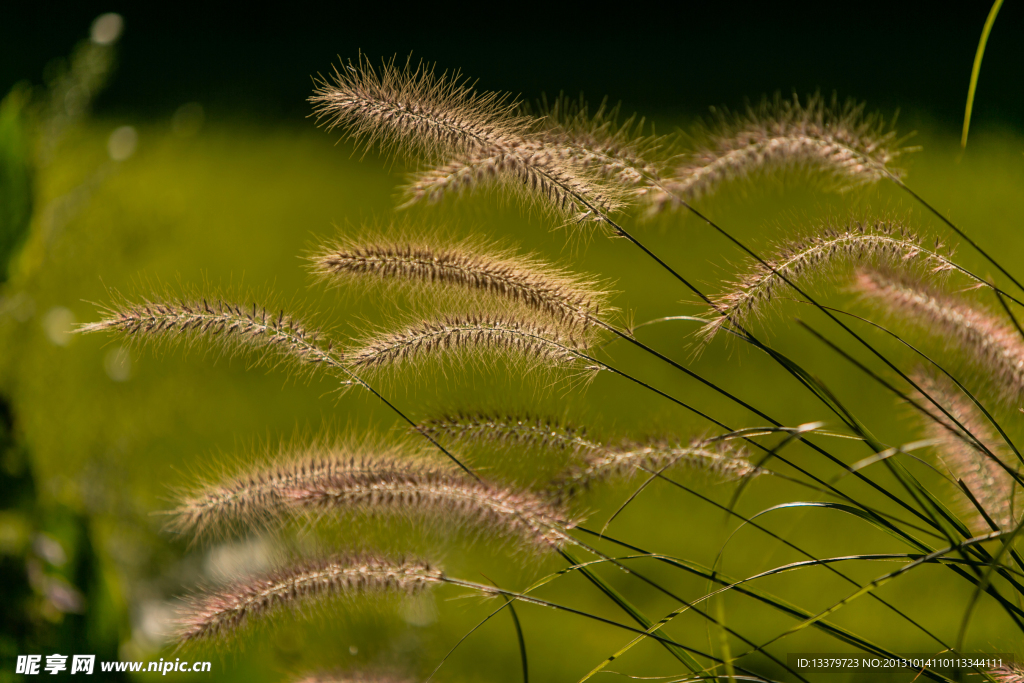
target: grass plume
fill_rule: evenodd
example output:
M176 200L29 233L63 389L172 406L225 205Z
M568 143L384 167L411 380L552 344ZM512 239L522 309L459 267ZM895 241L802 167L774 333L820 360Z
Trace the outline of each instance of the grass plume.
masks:
M441 581L442 572L428 563L416 560L394 560L370 554L309 559L264 575L243 578L229 585L188 597L177 614L175 639L184 644L234 636L253 622L265 619L286 608L296 610L334 598L363 594L400 593L413 594Z
M691 154L663 183L666 190L650 193L650 210L655 213L677 205L680 199L691 202L709 195L725 182L787 170L804 168L815 171L815 178L828 178L841 190L875 182L890 175L899 177L904 173L893 164L901 156L912 149L900 147L895 131L887 130L879 116L865 114L864 105L849 101L841 105L834 96L830 102L817 95L801 100L796 95L787 99L763 100L759 107L748 107L746 113L731 119L721 116L704 150Z
M523 141L514 147L473 151L431 168L411 175L404 189L405 207L422 202L436 203L446 196L480 188L496 188L528 205L534 205L567 222L578 223L597 220L599 216L611 214L624 207L624 193L615 185L586 170L572 159L572 155L557 147L533 141Z
M364 369L381 369L427 361L457 364L473 359L484 360L489 363L497 356L503 355L552 368L580 368L581 355L590 344L588 331L539 319L505 313L490 314L456 314L442 315L410 325L397 331L383 332L367 337L361 346L349 350L344 359L354 367Z
M517 451L526 448L542 450L570 450L580 462L572 466L557 479L555 489L563 493L573 493L595 482L615 477L627 477L642 469L655 471L679 465L721 476L738 478L762 473L749 462L746 451L732 439L721 438L695 439L686 444L663 436L642 441L625 440L615 445L587 436L585 428L566 424L554 418L482 413L469 413L440 417L425 422L421 428L437 438L447 437L462 444L483 443Z
M515 415L500 413L468 412L452 414L430 419L421 423L420 429L438 439L446 439L462 444L485 443L511 449L568 450L575 452L587 450L601 450L603 446L588 437L585 428L567 424L555 418L526 415Z
M255 353L265 358L274 357L290 363L302 371L322 367L349 380L334 343L283 310L277 311L257 304L241 305L216 297L148 298L133 302L122 298L105 308L102 320L79 327L80 333L111 332L136 343L193 343L202 341L221 348L227 353L248 355Z
M986 673L994 679L998 683L1024 683L1024 665L1014 662L1008 662L1002 666L994 669L988 670Z
M423 238L389 238L381 233L360 237L347 237L323 245L311 259L312 271L325 281L340 284L368 282L389 285L441 289L451 286L465 291L496 296L550 315L562 322L585 325L594 323L600 311L608 311L608 293L600 288L596 280L550 265L531 255L519 255L510 250L478 242L445 243Z
M538 114L535 134L552 148L585 169L595 172L599 176L631 190L638 195L645 194L657 186L658 178L663 174L662 163L655 158L667 145L664 137L644 134L645 120L634 115L619 123L619 107L610 107L604 102L592 113L584 100L573 100L563 96L550 103L543 103Z
M570 468L557 479L555 488L570 495L595 483L613 478L624 478L632 476L639 470L656 472L679 465L718 476L737 478L759 475L763 472L751 463L744 448L732 440L719 438L693 439L688 444L665 438L655 438L644 441L626 441L619 445L605 447L584 452L582 464Z
M910 231L901 222L883 219L864 222L856 221L843 226L825 226L810 236L787 244L765 260L766 265L752 260L746 273L737 278L725 291L713 297L714 310L707 314L709 321L699 333L708 342L725 325L747 326L751 319L763 317L779 298L779 292L789 290L787 280L799 286L808 281L817 278L834 276L838 269L851 265L872 265L895 268L916 260L934 273L952 270L953 265L942 253L942 245L937 243L931 250L923 246L921 238Z
M390 452L370 454L366 448L313 446L302 453L281 453L270 466L221 479L184 495L175 511L171 528L180 533L207 535L221 530L271 526L298 517L328 513L371 517L386 515L438 521L446 525L517 540L521 549L557 547L570 539L567 532L574 524L562 509L542 496L469 478L464 473L412 456L393 447Z
M912 379L929 396L946 410L965 428L967 434L941 416L942 424L922 415L924 430L929 438L936 441L939 454L950 472L965 484L993 521L1002 529L1012 528L1016 524L1013 501L1015 489L1012 477L997 463L968 437L967 432L978 440L992 453L1006 462L1006 448L976 406L966 398L954 384L946 378L934 373L918 372ZM975 531L986 532L990 530L986 521L973 506L965 506L973 514ZM931 403L925 399L921 402L928 408Z
M949 348L960 352L964 359L996 387L1004 400L1017 402L1024 391L1024 344L1018 331L999 317L959 296L942 291L920 279L905 274L863 268L856 276L855 288L866 299L902 320L925 330L931 335L940 337Z
M385 152L414 150L435 161L471 151L503 148L518 142L530 123L523 117L515 115L516 104L507 95L490 92L479 93L457 72L436 74L432 65L421 62L414 67L409 59L400 66L393 57L376 68L361 53L356 62L343 63L328 76L316 78L314 95L308 99L313 104L316 121L330 131L340 127L352 138L369 148L377 144Z
M617 210L622 203L612 188L575 161L572 155L529 134L536 122L515 112L519 106L506 95L488 92L478 93L458 74L437 76L430 64L397 66L394 58L376 68L361 54L358 60L335 67L330 77L318 77L314 94L310 99L316 119L330 130L341 127L348 135L368 148L377 145L387 153L399 151L426 158L435 168L415 174L406 188L407 204L440 199L444 195L494 181L528 200L540 199L540 205L572 221L597 212L608 213Z

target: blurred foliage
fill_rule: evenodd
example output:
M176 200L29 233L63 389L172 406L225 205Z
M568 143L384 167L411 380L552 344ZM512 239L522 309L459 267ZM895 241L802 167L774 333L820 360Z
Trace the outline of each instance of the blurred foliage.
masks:
M117 660L123 627L123 609L110 582L109 569L92 544L88 517L62 504L44 503L38 499L30 453L25 443L16 438L17 428L9 403L0 399L0 500L4 501L0 511L0 582L5 596L0 605L0 681L12 680L15 660L18 654L96 654L98 660ZM123 674L111 674L107 680L124 679Z
M26 129L25 110L29 97L27 87L15 87L0 103L0 283L7 279L9 263L14 252L22 243L28 232L32 212L33 192L33 170L31 137Z
M125 623L123 602L108 561L95 551L91 518L78 508L40 495L35 476L36 467L14 408L4 395L0 395L0 582L4 592L0 607L0 681L14 680L15 660L21 654L95 654L98 660L117 660ZM33 313L19 282L8 282L13 263L34 230L40 245L41 214L37 211L35 177L56 156L62 136L72 124L82 121L92 99L108 78L115 36L104 44L85 40L74 49L71 68L55 62L47 88L34 92L26 83L16 85L0 102L0 320L22 320ZM17 366L19 358L5 345L4 372ZM108 680L124 680L124 674L112 673ZM16 279L30 274L23 266Z

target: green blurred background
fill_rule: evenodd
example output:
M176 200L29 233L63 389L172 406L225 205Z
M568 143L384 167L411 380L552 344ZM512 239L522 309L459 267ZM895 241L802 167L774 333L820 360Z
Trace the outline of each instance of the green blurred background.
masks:
M1024 95L1020 87L1022 9L1010 2L995 26L983 69L967 153L957 145L967 80L986 6L947 15L927 7L789 8L677 8L622 17L564 15L488 17L333 7L294 7L256 14L202 5L141 10L80 3L56 13L25 6L0 10L5 57L0 64L1 221L0 358L0 556L4 589L0 680L9 680L17 653L97 653L99 659L173 659L162 638L173 596L268 560L267 543L254 539L193 548L161 531L175 489L288 441L320 434L387 434L398 427L392 415L357 391L339 397L330 382L307 381L198 350L155 353L69 333L113 296L198 283L288 301L344 339L415 305L326 292L309 277L302 257L324 237L389 219L404 167L360 155L308 121L309 76L362 49L372 57L409 52L480 79L480 87L511 91L528 100L561 92L615 100L656 120L659 132L686 129L711 106L738 106L765 93L819 90L864 99L889 117L902 108L898 128L924 150L908 158L910 185L1012 267L1024 256ZM250 637L241 651L185 653L214 661L211 680L268 681L319 666L399 665L423 677L464 633L496 606L444 588L429 597L341 608ZM416 419L441 410L478 407L563 415L609 437L663 432L682 436L704 433L708 425L614 376L601 376L586 388L496 372L401 377L385 384L390 396ZM613 280L617 305L638 321L699 310L675 284L622 242L557 230L541 218L482 195L405 216L459 234L485 234ZM834 196L794 178L726 189L700 206L720 223L761 249L832 219L884 213L905 219L922 233L947 237L937 222L889 185ZM719 342L694 358L690 323L670 323L641 331L645 340L790 425L831 417L781 371L745 349ZM441 532L368 525L324 530L320 543L410 548L443 562L452 575L520 589L559 563L507 557L508 548ZM693 497L654 485L608 529L616 538L711 565L734 525ZM536 680L576 680L630 639L626 633L524 605L519 611ZM776 322L770 340L818 375L888 444L915 438L906 410L794 325ZM743 261L738 253L692 218L676 215L636 226L638 234L686 276L713 291ZM905 550L889 538L833 513L780 512L766 517L767 525L819 556ZM928 567L879 591L950 640L971 587L940 568ZM439 680L518 680L521 675L512 624L504 613L465 643L439 673ZM622 345L607 348L611 361L735 426L759 424L742 410ZM897 652L928 651L931 643L863 600L836 615L835 621ZM828 573L807 569L758 584L808 609L821 609L849 592ZM743 577L800 557L745 529L726 546L724 572ZM722 605L729 624L757 642L768 639L793 623L736 596ZM968 651L1019 651L1003 613L983 603L970 633ZM472 452L472 462L498 478L528 482L558 467L533 455L515 460ZM567 577L542 590L544 596L619 620L616 610L579 577ZM611 668L639 675L670 675L676 663L658 646L644 643ZM758 481L741 503L747 514L809 493L778 481ZM676 606L617 572L603 574L652 617ZM597 528L632 489L622 484L590 493L583 504ZM718 636L691 614L671 626L671 636L718 652ZM122 13L124 36L104 44L88 40L93 19L106 10ZM708 587L652 563L644 569L690 599ZM776 652L841 649L809 629L783 642ZM727 500L733 486L678 474L714 499ZM837 306L855 307L840 276L822 295ZM809 451L793 449L792 458L825 477L836 475ZM833 450L852 463L866 452L842 441ZM865 581L887 570L867 564L847 569ZM961 262L988 274L976 254L960 249ZM768 675L783 675L762 657L747 663ZM828 330L815 316L793 304L785 310ZM920 467L914 471L947 495L937 477Z

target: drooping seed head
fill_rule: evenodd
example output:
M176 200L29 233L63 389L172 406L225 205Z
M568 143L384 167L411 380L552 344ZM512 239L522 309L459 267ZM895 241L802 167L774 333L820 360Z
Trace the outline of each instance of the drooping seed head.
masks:
M1024 683L1024 665L1016 662L1009 662L1001 666L988 670L986 673L999 683Z
M594 324L600 312L609 310L607 292L600 288L596 280L550 265L531 255L518 255L507 249L468 241L446 244L423 238L391 238L381 234L345 238L323 245L311 259L313 271L324 280L334 283L365 283L438 289L454 286L470 293L477 293L521 304L574 326Z
M382 332L365 338L362 345L351 349L345 360L359 370L392 369L402 365L426 362L460 365L473 361L489 367L503 357L556 369L578 370L584 368L584 351L592 343L593 331L536 319L523 315L497 314L454 314L435 317L392 332Z
M334 343L283 310L270 309L255 303L247 305L233 303L216 296L146 298L136 302L122 299L105 308L106 316L100 321L83 325L79 329L80 333L111 332L135 343L193 344L201 342L230 354L257 355L262 359L276 358L280 361L290 363L295 369L310 371L318 367L338 376L346 383L350 381Z
M998 316L960 296L945 292L919 278L905 274L863 268L856 277L855 288L868 301L882 308L887 313L940 339L948 349L955 351L978 372L983 381L996 387L998 395L1005 401L1017 402L1024 393L1024 344L1017 330Z
M398 150L424 158L435 167L414 175L406 188L407 205L423 200L435 201L444 195L482 184L495 184L525 200L577 223L616 211L621 205L621 191L576 160L577 155L530 132L537 122L514 112L518 106L503 94L477 93L457 74L436 76L429 65L396 67L393 59L375 70L361 55L358 61L335 69L330 79L320 78L312 98L318 121L326 121L328 128L342 127L353 137L371 147L376 142L386 151Z
M475 412L454 414L426 420L419 425L422 431L436 438L450 440L463 444L481 443L519 450L524 448L542 450L569 450L577 453L603 450L605 446L587 436L585 428L574 426L552 417Z
M640 470L656 472L679 465L718 476L735 478L758 476L764 472L751 463L744 448L730 439L695 439L687 444L664 438L657 438L640 442L628 441L616 446L607 446L599 450L589 450L583 454L583 463L570 468L555 481L555 488L566 495L571 495L600 481L631 476Z
M1002 529L1012 529L1019 517L1020 493L1014 506L1015 483L1012 477L994 458L999 458L1005 463L1009 462L1006 446L997 436L981 412L949 379L934 372L918 371L912 378L925 394L945 409L963 428L956 425L944 415L924 396L919 397L919 403L940 420L941 424L926 416L919 416L926 434L937 443L938 453L953 476L964 483L992 520ZM989 525L973 505L966 503L962 506L972 517L974 530L981 532L990 531ZM989 453L982 449L975 440L988 449Z
M953 266L940 243L931 248L925 247L922 239L910 231L900 222L886 219L854 221L841 226L827 225L805 238L789 243L761 262L750 260L747 273L740 276L723 292L712 297L713 308L707 313L708 321L700 333L705 342L710 341L723 326L729 325L746 327L753 319L763 317L783 295L798 296L786 281L802 288L817 279L833 278L850 266L873 265L877 267L904 268L915 264L934 273L952 270Z
M356 62L343 63L328 76L317 78L314 94L310 99L317 121L331 130L339 128L368 148L376 144L386 152L413 152L435 161L474 150L502 148L515 143L528 126L526 118L514 114L515 104L508 95L489 92L479 93L457 72L436 74L432 65L426 63L397 65L394 57L376 68L361 54Z
M819 96L808 97L802 102L795 95L790 99L775 98L732 119L722 115L710 135L706 148L690 155L663 184L667 191L654 191L649 196L650 211L654 213L679 205L679 200L691 202L710 194L727 181L794 169L808 169L830 180L840 191L904 174L893 163L901 156L914 149L901 146L895 132L887 129L878 115L865 115L864 105L849 101L841 105L834 96L829 103Z
M563 509L541 495L476 480L461 472L393 449L391 453L370 454L356 447L311 447L304 453L282 453L268 466L218 480L185 494L175 510L171 528L180 533L206 535L220 531L279 525L295 518L315 518L325 515L347 518L392 517L428 521L486 536L506 538L522 550L548 550L571 540L567 532L575 524Z
M624 440L617 444L611 444L587 435L585 429L567 424L556 418L480 413L469 413L432 419L424 422L420 429L436 438L448 439L465 444L479 443L519 451L523 449L570 450L578 461L559 476L553 488L559 498L572 495L594 483L616 477L629 477L639 470L658 471L664 468L682 465L718 476L736 478L759 475L764 472L751 463L745 450L734 438L717 437L691 440L688 444L662 436L641 441Z
M285 609L297 610L310 605L320 605L333 599L369 594L398 593L414 594L442 581L443 574L441 570L419 560L395 560L375 555L364 554L309 559L264 575L247 577L223 587L195 594L185 599L177 614L175 639L182 645L237 635L253 623L269 618Z
M501 149L483 149L460 155L444 163L412 175L404 188L405 206L423 202L438 202L444 197L479 188L494 188L530 206L535 206L571 224L593 223L616 212L625 205L625 197L620 188L581 166L562 148L532 140L523 140L519 144Z
M658 187L658 180L663 172L662 163L656 159L668 145L665 137L644 134L645 126L644 119L633 116L619 123L619 107L609 107L603 102L592 114L586 101L559 97L550 104L543 103L538 111L534 134L565 157L583 168L626 188L630 188L634 195L643 195Z

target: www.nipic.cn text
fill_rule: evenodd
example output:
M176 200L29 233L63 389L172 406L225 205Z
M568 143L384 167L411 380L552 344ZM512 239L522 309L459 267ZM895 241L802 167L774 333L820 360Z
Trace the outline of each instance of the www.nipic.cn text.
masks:
M62 673L92 675L97 671L102 672L153 672L165 675L171 672L202 673L211 671L211 663L207 661L190 662L177 659L173 661L160 659L159 661L143 662L101 661L97 664L95 655L69 655L54 654L45 656L41 655L18 655L15 673L23 675L55 674Z

